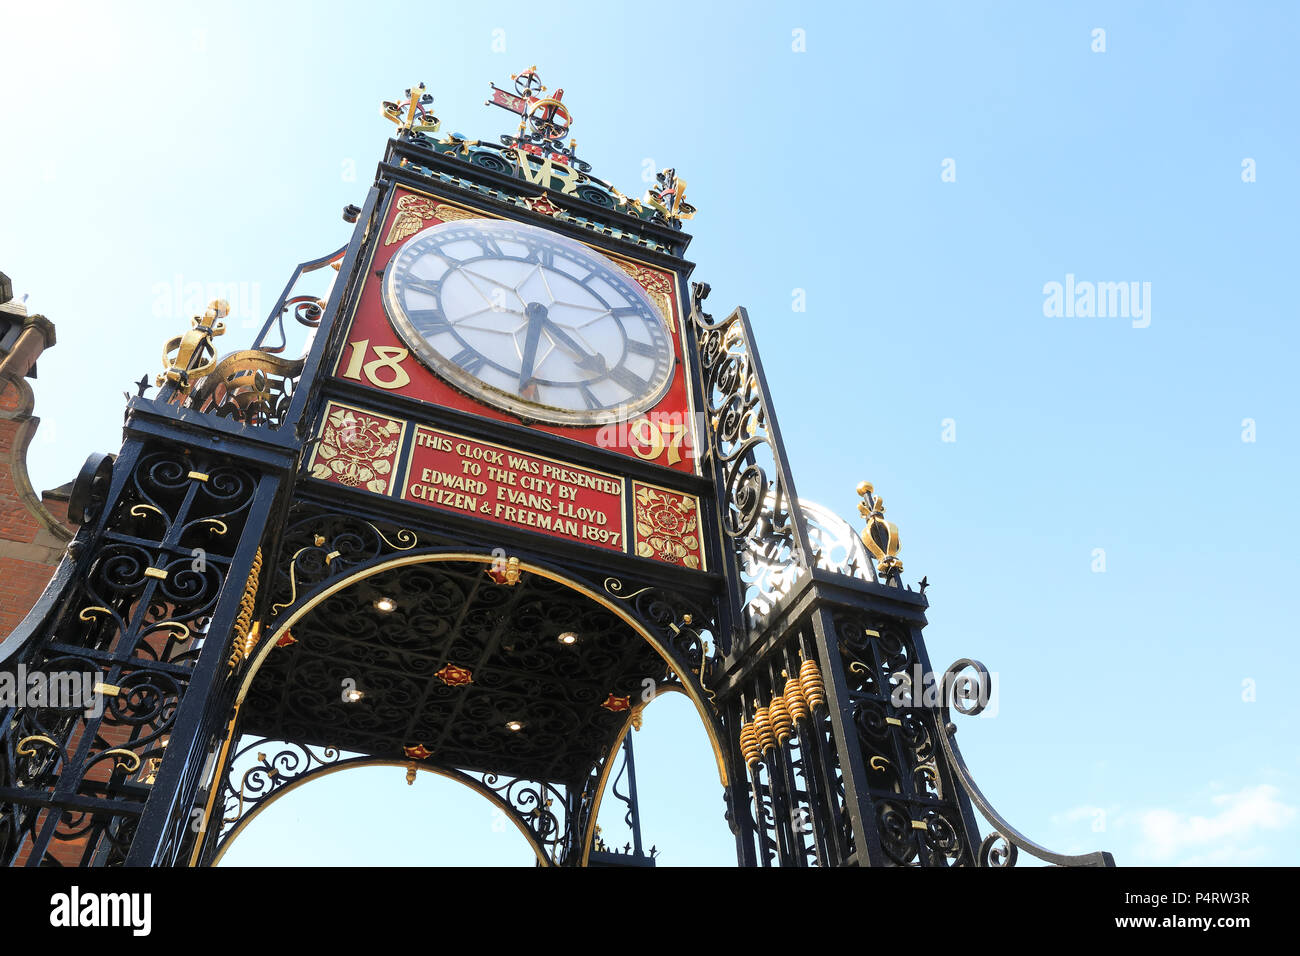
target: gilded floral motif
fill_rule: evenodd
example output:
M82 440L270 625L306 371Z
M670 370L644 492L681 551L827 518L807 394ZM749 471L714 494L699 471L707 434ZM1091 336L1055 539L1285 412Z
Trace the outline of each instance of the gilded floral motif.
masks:
M311 473L313 477L336 481L347 486L360 487L381 494L387 494L390 488L404 424L389 418L372 415L342 406L332 405L328 413L320 442L314 455Z
M634 482L634 520L637 555L698 570L702 565L698 501L693 496L681 494Z

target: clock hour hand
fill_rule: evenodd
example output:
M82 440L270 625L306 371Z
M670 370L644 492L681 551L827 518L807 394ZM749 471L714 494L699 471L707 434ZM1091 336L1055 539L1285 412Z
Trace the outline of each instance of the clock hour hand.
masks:
M543 309L542 316L542 321L549 335L568 350L574 354L579 367L602 374L607 371L607 364L603 355L590 353L560 326L548 317Z

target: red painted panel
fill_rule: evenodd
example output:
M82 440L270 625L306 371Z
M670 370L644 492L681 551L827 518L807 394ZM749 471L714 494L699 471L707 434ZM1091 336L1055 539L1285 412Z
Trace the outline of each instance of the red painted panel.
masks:
M381 272L407 237L442 221L485 217L444 201L403 189L396 189L377 242L335 375L377 391L399 394L438 406L456 409L494 420L519 423L521 418L480 402L459 391L421 364L390 324L383 305ZM529 427L683 472L696 473L695 446L681 336L683 318L675 275L666 270L613 257L666 313L676 360L672 382L663 399L653 408L626 423L579 427L534 423Z
M424 426L416 426L401 498L456 513L473 515L496 523L544 532L561 538L623 553L626 549L622 478Z

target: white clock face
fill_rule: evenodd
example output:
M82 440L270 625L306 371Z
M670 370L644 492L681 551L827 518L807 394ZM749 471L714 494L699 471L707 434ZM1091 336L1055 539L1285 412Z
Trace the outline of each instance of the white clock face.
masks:
M675 356L667 324L642 288L612 261L578 242L528 225L499 220L443 222L414 236L399 249L385 270L385 304L393 325L420 359L446 380L476 398L524 418L566 425L593 425L633 417L658 403L671 385Z

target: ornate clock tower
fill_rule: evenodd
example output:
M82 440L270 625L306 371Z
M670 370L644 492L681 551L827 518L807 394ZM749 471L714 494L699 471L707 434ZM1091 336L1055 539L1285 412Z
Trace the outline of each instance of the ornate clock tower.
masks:
M949 708L978 713L990 680L980 664L964 660L936 678L921 637L927 598L902 584L898 534L870 484L861 484L863 531L798 498L746 312L715 320L704 308L708 286L688 286L685 183L669 168L639 200L596 178L569 138L570 108L529 69L488 100L517 116L517 127L495 144L442 135L422 85L382 110L398 126L363 207L344 211L356 228L346 248L298 267L252 347L216 356L227 306L219 301L167 346L157 394L130 399L121 453L89 458L72 491L68 515L81 526L45 595L0 647L6 673L86 675L94 700L17 700L0 711L0 859L11 865L210 865L265 805L325 773L378 763L450 777L486 797L526 837L540 865L649 865L638 822L631 732L660 693L684 693L709 734L741 865L1008 865L1021 849L1060 864L1109 864L1108 853L1064 858L1034 845L999 818L974 785L955 745ZM628 804L629 839L620 853L595 824L608 792ZM975 808L994 826L981 842Z

